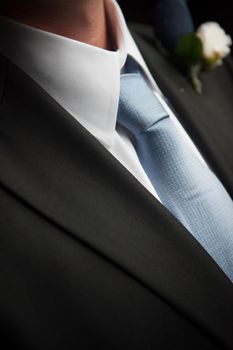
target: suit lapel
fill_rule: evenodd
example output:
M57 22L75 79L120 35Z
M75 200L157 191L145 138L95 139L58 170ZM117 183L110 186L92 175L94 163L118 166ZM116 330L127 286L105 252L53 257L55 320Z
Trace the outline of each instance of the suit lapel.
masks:
M0 145L0 162L1 166L0 183L26 205L37 212L41 217L60 227L63 231L116 265L147 288L158 295L173 308L220 343L231 347L233 340L232 332L233 316L233 286L207 254L178 221L138 183L117 160L110 155L96 140L34 82L10 62L7 83L4 93L4 99L0 108L0 128L1 132Z
M232 96L233 86L233 70L230 66L231 60L225 62L223 66L212 71L203 74L201 78L203 82L203 93L201 96L195 93L185 75L179 72L178 68L172 65L169 59L160 53L156 47L153 31L150 27L139 25L132 25L134 37L145 58L147 64L153 76L174 110L176 115L180 120L182 124L209 164L233 197L233 159L232 155L233 143L233 100Z

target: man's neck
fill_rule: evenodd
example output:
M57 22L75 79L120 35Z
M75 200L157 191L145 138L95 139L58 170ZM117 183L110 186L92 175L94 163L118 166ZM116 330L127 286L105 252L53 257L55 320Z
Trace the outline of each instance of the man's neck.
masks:
M9 17L22 23L47 31L92 45L105 49L112 49L113 46L110 41L107 35L107 21L105 11L104 0L67 0L58 2L60 4L55 6L51 9L51 5L46 5L46 2L42 1L38 1L38 5L34 4L33 8L26 6L8 9L4 14Z

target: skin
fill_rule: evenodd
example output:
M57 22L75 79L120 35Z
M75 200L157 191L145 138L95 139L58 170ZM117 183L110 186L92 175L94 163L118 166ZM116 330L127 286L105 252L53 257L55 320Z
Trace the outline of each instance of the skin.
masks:
M10 18L22 23L47 31L92 45L96 46L103 49L113 49L113 45L109 39L109 33L107 20L105 12L104 0L21 0L3 0L3 3L0 8L0 13Z

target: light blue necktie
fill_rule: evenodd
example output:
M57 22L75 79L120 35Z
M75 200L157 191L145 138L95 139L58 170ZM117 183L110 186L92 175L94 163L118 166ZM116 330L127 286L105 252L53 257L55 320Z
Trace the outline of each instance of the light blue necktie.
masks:
M126 74L121 74L121 86L118 116L118 123L127 130L131 136L140 161L151 182L158 194L162 202L168 209L193 235L213 258L229 278L233 281L233 203L230 197L220 182L211 170L196 157L187 147L163 106L148 86L135 62L128 59L126 66Z

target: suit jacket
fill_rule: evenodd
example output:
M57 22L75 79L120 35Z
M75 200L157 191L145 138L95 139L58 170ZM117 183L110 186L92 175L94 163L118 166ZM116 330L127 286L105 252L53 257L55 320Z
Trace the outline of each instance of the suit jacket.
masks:
M155 349L233 349L233 285L208 254L183 226L90 134L28 76L2 55L0 61L0 286L0 307L1 341L6 343L4 350L12 347L25 350L116 349L150 350ZM174 108L179 119L232 196L233 192L233 114L233 82L230 62L210 73L203 75L204 91L202 96L196 95L184 76L156 49L152 28L135 24L132 29L136 41L154 77Z

